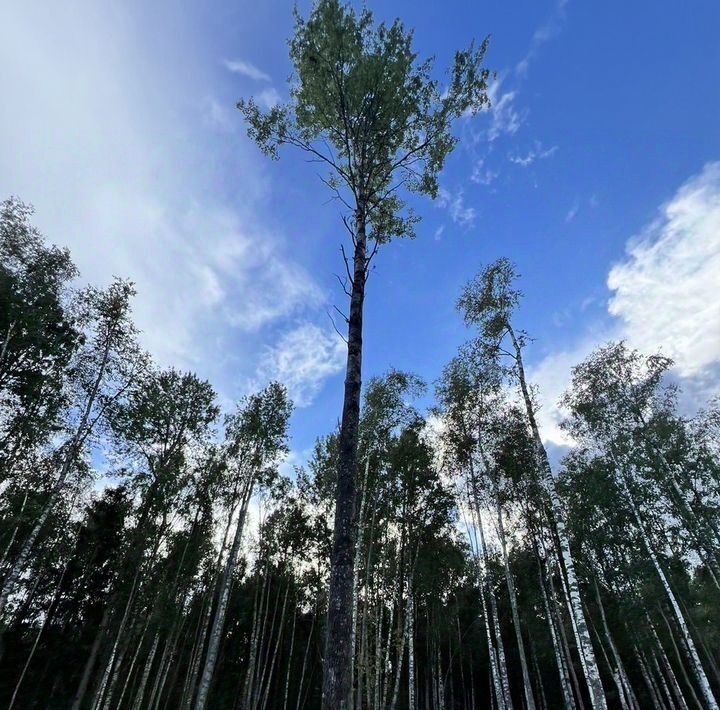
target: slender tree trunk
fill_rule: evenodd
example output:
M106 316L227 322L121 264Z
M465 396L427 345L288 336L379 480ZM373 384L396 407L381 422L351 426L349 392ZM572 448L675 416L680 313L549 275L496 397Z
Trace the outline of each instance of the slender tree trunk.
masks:
M278 633L267 677L267 681L263 697L263 701L261 706L262 710L266 708L272 683L273 672L277 661L279 648L283 635L283 631L285 627L285 617L289 592L289 583L288 583L284 597L281 613Z
M382 654L382 625L384 613L384 607L378 591L376 606L376 628L374 682L373 689L373 702L372 706L375 710L379 710L380 706L381 678L381 674L382 664L381 660Z
M298 686L295 710L300 710L301 704L301 699L303 696L303 687L305 682L305 678L307 666L307 662L311 645L316 618L319 612L317 601L316 603L316 607L312 615L312 619L304 654Z
M110 612L109 607L105 607L99 626L95 635L89 656L84 667L82 676L72 704L71 710L80 710L84 700L93 670L95 666L102 641L106 634Z
M287 710L288 700L289 696L290 678L291 673L294 647L297 616L297 599L293 607L293 620L291 634L290 645L288 659L286 668L285 685L283 706L283 710Z
M102 359L95 379L86 401L77 427L71 439L67 444L65 453L58 478L52 488L49 496L29 535L24 542L17 557L3 581L0 593L0 619L1 619L9 597L15 590L28 559L38 537L57 501L81 447L91 427L90 416L102 382L108 362L114 328L111 328L106 337Z
M150 618L148 617L140 637L135 646L135 650L132 656L130 665L125 675L123 684L120 696L115 704L118 708L122 707L125 696L129 688L134 673L135 667L140 656L145 638L146 633L149 626ZM118 664L114 675L118 678L121 665L121 660Z
M685 665L685 662L675 640L675 631L672 627L667 617L660 606L659 611L668 630L668 635L674 651L675 657L683 675L685 683L693 698L695 705L702 710L703 706L697 695L692 681L688 675Z
M390 704L390 710L395 710L397 703L405 653L405 648L409 633L409 611L406 607L405 617L403 627L404 627L400 644L397 655L397 663L395 671L395 677L392 698Z
M612 654L617 671L629 704L633 710L638 707L638 702L628 676L623 662L613 638L608 625L604 607L596 578L594 582L595 591L602 624L605 637Z
M206 598L206 606L200 610L201 616L198 633L194 644L184 685L181 701L181 710L187 710L191 707L205 650L205 645L212 617L214 602L220 577L219 572L222 566L223 557L227 546L231 528L234 508L231 506L220 549L218 553L215 568L205 594ZM233 499L237 492L237 487L233 491Z
M219 595L206 655L195 704L195 710L205 710L213 674L218 655L221 637L224 626L232 579L236 564L244 527L247 509L252 492L252 480L248 479L241 504L235 534L231 548L229 552L219 590Z
M527 710L535 710L535 705L530 678L518 610L516 592L508 555L502 510L497 483L495 483L495 495L497 512L498 530L501 547L506 584L510 600L512 617L517 642L523 680L524 690Z
M618 471L621 484L630 505L644 545L654 567L677 621L683 640L688 651L689 658L706 704L712 710L718 710L718 705L699 657L693 640L677 600L664 573L641 518L633 496L628 486L624 470L619 467Z
M365 470L363 480L360 507L356 525L356 550L353 563L353 586L352 609L352 651L353 655L352 674L350 682L354 698L355 678L355 664L354 660L356 652L357 634L358 602L358 589L360 569L360 556L359 552L362 547L362 537L364 532L367 491L367 486L369 474L370 452L366 452Z
M119 655L123 655L118 653L121 641L124 641L124 632L129 616L131 607L134 601L137 588L141 572L140 566L138 566L133 581L129 596L124 608L123 614L117 634L99 686L94 699L93 708L100 708L108 686L109 681Z
M408 710L416 710L416 691L415 668L415 647L414 643L415 629L415 610L414 595L411 591L408 601L408 625L409 629L408 634Z
M492 685L499 710L506 710L505 697L499 665L499 661L492 630L491 621L486 594L491 595L491 590L487 589L486 578L484 535L481 534L479 542L476 534L476 549L480 548L477 557L477 562L479 574L479 583L482 607L483 622L485 628ZM480 529L480 512L476 501L475 506L476 521L475 522L476 530Z
M263 623L261 631L259 651L259 662L256 668L256 681L253 692L251 706L252 710L256 710L258 706L263 689L266 673L268 669L268 658L274 633L280 596L282 591L280 583L278 589L276 596L268 633L266 634L268 614L269 610L270 600L272 596L272 585L269 585L269 589L267 597L267 605L263 613Z
M72 554L66 562L59 580L49 608L37 633L33 644L20 676L17 682L9 705L7 710L12 710L21 686L33 658L41 637L44 631L51 619L54 613L62 591L62 587L65 576L70 563L73 558Z
M522 357L521 347L512 328L508 324L508 329L516 355L516 361L519 381L528 419L532 432L539 463L551 501L554 521L567 581L571 611L575 633L593 709L598 710L606 710L607 705L599 670L583 609L575 569L565 525L563 512L560 503L546 450L543 444L535 417L532 400L526 379Z
M662 710L665 708L665 704L662 698L655 682L651 675L642 653L635 646L635 652L641 672L641 673L652 698L654 707Z
M575 701L581 710L585 709L582 691L575 669L565 627L562 616L562 610L556 591L547 549L545 547L541 537L540 542L543 547L543 551L545 568L545 576L549 590L549 596L551 603L551 607L559 641L563 650L563 656L566 668L572 682L572 687L575 691L573 705ZM558 572L562 579L562 570L558 569Z
M160 640L160 633L156 632L152 645L147 657L143 671L140 684L135 696L133 704L134 710L140 710L144 707L142 703L144 698L145 692ZM161 669L157 669L159 674Z
M2 558L0 561L0 569L4 568L10 552L16 540L20 527L19 521L15 526L10 539L4 550ZM22 518L27 502L29 494L26 490L20 510L17 515L17 519Z
M244 703L247 708L250 708L252 696L254 692L254 683L256 672L256 668L261 622L260 620L265 618L264 611L268 578L268 569L267 564L262 572L262 584L260 584L260 577L258 576L253 604L253 617L251 634L249 644L249 658L246 671L243 693Z
M538 575L546 617L549 628L558 671L560 678L560 685L566 710L574 710L575 703L564 652L559 636L550 598L547 589L543 564L541 560L538 544L532 532L533 546L538 568Z
M352 670L353 664L352 629L353 574L355 551L354 519L355 513L357 454L361 388L363 308L367 269L366 218L366 206L361 198L356 209L354 243L354 266L348 324L348 351L342 416L339 443L335 515L328 604L328 613L323 675L322 706L324 710L350 710L352 706Z

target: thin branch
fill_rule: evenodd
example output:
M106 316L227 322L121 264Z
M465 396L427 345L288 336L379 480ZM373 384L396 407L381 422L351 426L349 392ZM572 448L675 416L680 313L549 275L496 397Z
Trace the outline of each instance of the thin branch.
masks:
M350 268L349 264L349 260L345 252L343 244L341 244L340 248L345 265L347 274L351 284L354 286L354 282L352 274ZM354 242L354 236L353 239Z
M347 285L347 281L346 279L342 279L338 274L334 274L335 276L338 280L344 293L349 297L353 294L348 290Z
M346 337L339 331L335 323L335 321L332 315L328 309L326 312L332 324L335 331L341 338L345 343L347 345L348 345L348 341Z

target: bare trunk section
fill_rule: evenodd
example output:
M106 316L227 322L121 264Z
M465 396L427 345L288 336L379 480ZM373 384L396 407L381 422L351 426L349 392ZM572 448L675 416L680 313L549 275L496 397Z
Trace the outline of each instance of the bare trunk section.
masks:
M633 496L626 481L626 475L623 469L618 465L618 473L621 485L631 507L641 538L654 567L670 605L673 610L683 640L688 653L689 659L706 704L711 710L718 710L718 705L703 667L688 627L677 600L671 588L653 547L641 518ZM613 459L617 465L617 461L613 455Z
M508 325L508 331L514 347L519 381L527 416L532 432L540 468L543 475L551 503L552 511L568 588L568 600L579 652L592 704L593 710L606 710L607 704L600 674L581 601L578 583L564 520L564 516L557 493L548 457L540 435L524 370L521 347L512 328Z
M512 618L517 642L523 680L525 698L527 710L535 710L535 705L528 667L518 609L516 591L509 559L503 518L502 508L496 482L495 489L495 496L497 513L498 531L501 547L506 584L511 605Z
M629 679L623 662L613 638L608 625L604 607L596 578L594 582L596 597L597 601L604 633L606 639L612 655L622 687L622 691L626 698L629 706L634 710L639 707L638 701Z
M101 644L106 632L109 621L109 607L106 607L92 645L91 650L84 668L82 676L72 704L71 710L79 710L82 706L97 659Z
M236 564L242 537L247 509L252 491L252 479L249 479L246 484L240 506L238 521L232 545L229 552L218 594L218 600L209 640L202 674L195 703L195 710L203 710L206 706L211 682L218 655L221 637L224 625L232 579Z
M134 699L133 706L134 710L141 710L143 707L143 701L150 674L157 651L160 639L160 633L156 632L150 651L146 660L142 675L140 684Z
M354 518L355 512L357 453L361 387L363 305L364 301L367 265L366 220L365 206L360 200L355 217L355 235L354 266L348 325L348 354L340 435L336 492L336 503L330 581L328 597L328 614L323 673L322 706L324 710L350 710L352 706L352 690L353 642L352 625L353 574L355 552Z

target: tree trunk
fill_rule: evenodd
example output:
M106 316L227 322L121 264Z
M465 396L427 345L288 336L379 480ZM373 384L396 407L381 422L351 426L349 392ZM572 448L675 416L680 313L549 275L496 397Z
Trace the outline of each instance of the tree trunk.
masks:
M363 480L360 506L356 524L356 538L355 543L356 549L353 564L353 585L352 608L352 638L351 642L353 658L352 671L350 682L351 688L351 692L354 693L355 681L355 660L357 638L358 596L358 590L360 567L360 556L359 551L362 545L362 536L364 531L366 502L367 494L367 485L369 473L370 453L366 452L365 470Z
M559 675L565 710L574 710L575 706L574 698L565 658L564 652L556 625L555 616L551 607L550 599L545 580L544 566L540 556L539 547L532 532L533 547L538 567L538 575L547 622L550 630L551 638Z
M0 592L0 620L9 597L14 591L41 530L55 505L83 443L93 425L90 421L90 415L101 386L108 362L114 328L111 328L107 334L102 357L95 380L86 400L78 425L71 439L66 446L66 451L58 478L54 485L39 517L21 548L18 556L12 565L3 582Z
M246 513L252 491L252 481L248 480L241 504L235 534L231 548L229 552L220 586L217 606L214 617L202 674L195 704L195 710L204 710L207 703L211 681L218 655L220 640L224 625L232 578L236 563L242 537Z
M21 686L33 658L41 637L44 631L51 619L54 613L62 591L62 587L68 567L73 558L72 554L65 563L61 576L58 582L49 608L38 631L27 659L20 676L17 682L9 705L7 710L12 710Z
M342 418L340 431L336 491L336 502L328 604L328 612L323 674L322 703L323 710L352 710L352 683L353 649L352 620L353 574L355 551L354 517L355 513L357 453L361 386L363 305L364 301L367 266L366 223L365 205L360 200L355 215L355 234L354 267L348 324L348 349Z
M101 644L106 632L109 620L110 608L106 606L103 612L103 615L92 645L91 650L83 670L82 676L72 704L71 710L80 710L83 703L94 667L96 663Z
M155 635L154 639L143 670L140 684L135 696L133 704L134 710L141 710L146 687L149 679L151 670L153 665L160 639L160 634L158 630ZM157 671L160 672L161 668Z
M540 468L543 475L550 498L556 531L559 542L561 554L567 580L569 603L573 625L591 700L593 710L606 710L607 705L599 670L583 609L574 564L571 553L563 515L547 453L542 441L533 408L532 400L525 375L521 348L512 328L508 324L508 330L516 355L519 381L528 420L533 436Z
M283 710L287 710L288 700L289 696L290 680L293 656L297 615L297 598L293 606L293 620L288 658L286 669L285 684L283 707Z
M605 636L611 651L628 704L634 709L638 706L638 702L626 671L624 664L612 637L607 620L604 607L596 578L594 582L596 597Z
M654 567L677 621L684 642L687 649L691 664L706 704L712 710L718 710L718 705L699 657L693 640L677 600L672 590L649 538L626 480L625 472L622 468L618 467L619 478L628 501L630 505L644 545Z
M408 601L408 653L408 706L409 710L416 710L415 669L415 651L414 647L415 625L414 617L415 613L414 596L411 591Z
M495 494L498 524L498 530L501 547L506 584L511 605L512 618L517 642L523 679L524 690L527 710L535 710L535 705L530 678L518 610L516 592L508 555L501 503L499 497L499 493L496 482L495 487Z
M675 631L672 627L667 617L660 606L659 611L667 628L670 641L674 651L675 657L683 675L685 683L688 688L696 706L701 710L703 707L697 695L693 684L687 673L684 660L675 640Z

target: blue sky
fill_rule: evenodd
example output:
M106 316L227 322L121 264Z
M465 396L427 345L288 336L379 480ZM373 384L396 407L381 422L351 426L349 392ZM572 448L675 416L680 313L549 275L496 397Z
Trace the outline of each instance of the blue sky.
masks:
M677 374L697 404L717 390L720 353L720 116L720 8L716 2L604 3L517 1L479 3L451 0L441 3L383 2L369 5L382 20L399 16L414 30L419 55L435 54L439 70L448 64L454 51L492 34L486 65L499 74L491 89L493 109L458 126L461 142L441 177L441 198L414 203L422 219L416 239L382 248L367 289L365 377L396 367L433 380L467 334L453 306L461 286L486 263L504 254L517 262L526 296L519 321L536 339L528 352L532 375L541 388L543 432L549 441L561 442L556 404L572 365L605 339L624 337L644 351L661 350L677 359ZM130 276L138 285L136 313L145 343L161 364L193 369L214 383L225 404L275 376L287 381L300 404L293 421L293 447L299 459L317 436L333 429L340 411L344 355L327 313L345 302L334 275L343 271L339 250L344 231L313 166L292 150L272 164L247 139L234 102L251 95L268 105L286 96L287 38L292 30L292 2L162 2L59 0L51 14L40 0L10 0L0 8L0 92L0 195L16 194L37 207L36 222L52 241L69 246L85 280L104 284L114 275Z

